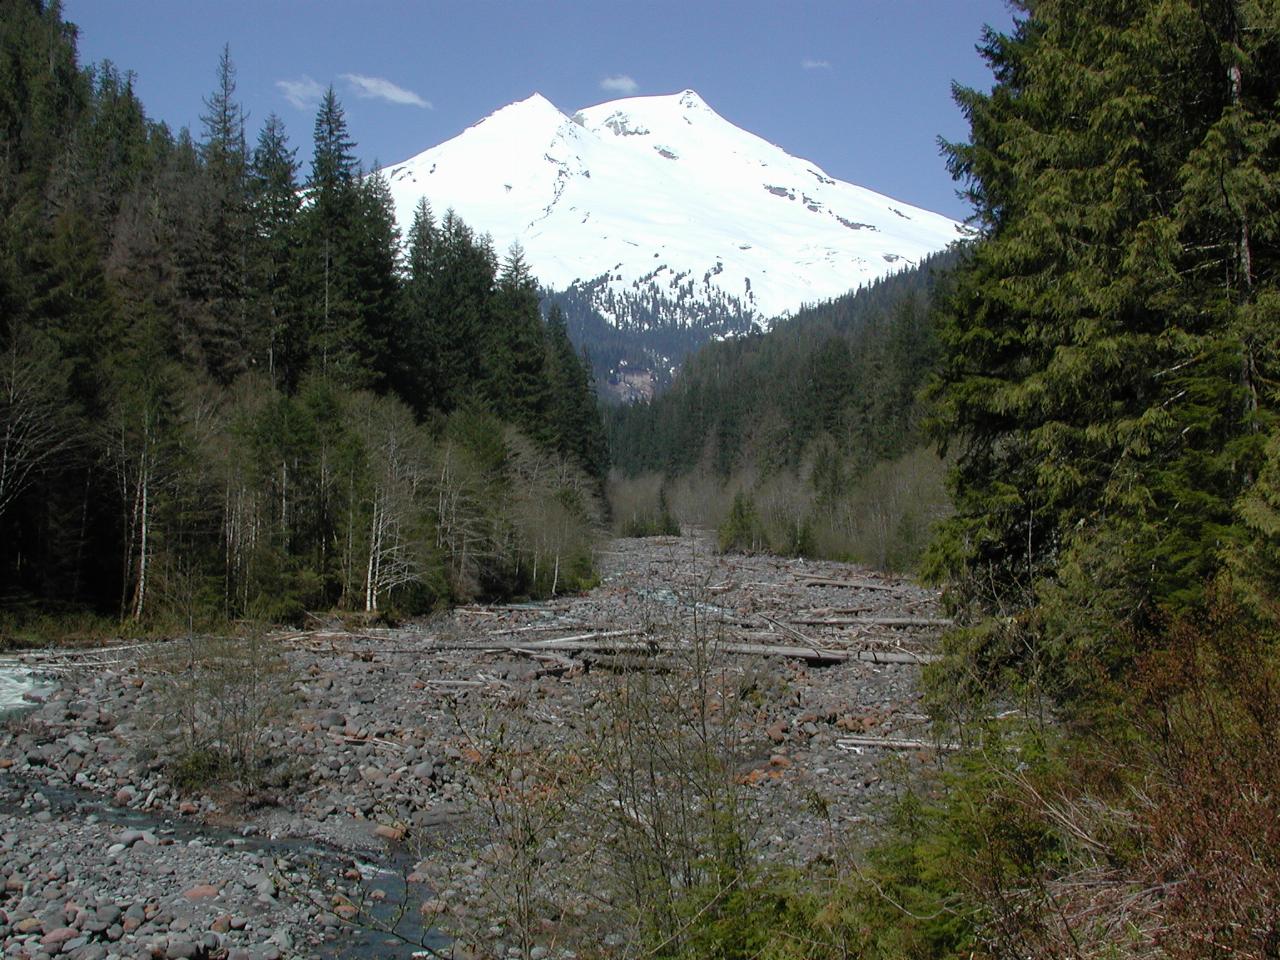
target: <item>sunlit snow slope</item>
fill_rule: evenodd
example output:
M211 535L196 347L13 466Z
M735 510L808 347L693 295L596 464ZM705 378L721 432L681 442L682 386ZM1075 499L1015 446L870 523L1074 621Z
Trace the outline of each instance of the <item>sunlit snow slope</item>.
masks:
M721 118L693 90L674 95L624 99L584 109L570 119L539 94L501 109L449 141L383 171L389 179L401 226L407 228L419 198L426 196L437 216L452 207L477 233L489 232L500 255L514 240L520 243L536 278L557 290L606 275L614 293L651 289L663 295L708 298L718 289L768 319L840 294L914 263L958 238L960 227L955 221L827 176L816 164L796 157Z

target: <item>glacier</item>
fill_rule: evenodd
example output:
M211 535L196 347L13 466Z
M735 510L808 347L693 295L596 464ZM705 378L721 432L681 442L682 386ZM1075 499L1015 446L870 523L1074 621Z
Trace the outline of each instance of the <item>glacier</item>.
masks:
M518 242L533 273L545 287L562 290L577 282L618 295L647 291L673 300L733 298L766 324L805 305L829 299L914 264L965 235L963 226L954 220L829 176L815 163L795 156L722 118L692 89L673 94L613 100L566 115L540 94L503 107L455 137L402 162L384 168L402 230L407 230L419 199L425 197L438 217L451 207L475 232L489 234L499 255Z

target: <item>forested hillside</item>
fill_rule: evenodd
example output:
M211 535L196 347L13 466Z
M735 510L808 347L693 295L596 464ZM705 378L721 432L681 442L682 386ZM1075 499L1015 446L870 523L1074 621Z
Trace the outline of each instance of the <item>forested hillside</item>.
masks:
M0 8L0 606L17 615L80 610L144 619L154 613L289 618L315 608L424 610L455 597L553 590L584 575L606 457L588 369L570 345L562 318L541 319L537 289L516 248L502 259L454 215L420 208L407 237L399 237L385 180L362 173L340 104L330 89L314 119L314 158L304 176L279 118L269 117L251 142L236 95L231 54L209 67L211 86L196 134L151 121L134 93L132 76L109 63L80 67L75 32L55 2L5 0Z
M945 147L952 172L968 189L980 235L965 251L937 305L938 367L928 386L933 436L954 459L949 484L955 506L924 558L926 574L943 585L959 626L946 634L946 656L929 674L934 721L969 747L941 776L905 795L892 836L823 906L803 933L771 942L823 937L833 911L846 911L845 955L884 957L1270 957L1280 941L1280 763L1272 740L1280 714L1279 494L1280 429L1280 6L1255 0L1115 2L1021 2L1015 31L985 35L982 47L996 81L991 91L956 90L972 139Z
M607 288L608 275L585 282L576 282L561 291L544 290L544 307L555 306L562 308L572 340L588 351L601 397L608 402L622 402L649 397L671 385L674 372L690 354L711 341L758 332L757 315L738 300L718 292L703 300L692 295L694 285L688 277L677 277L660 287L655 275L641 291L614 293Z
M611 459L624 480L614 485L620 513L652 510L657 487L687 521L718 525L734 510L739 527L727 535L740 546L811 555L851 556L880 565L909 566L922 548L932 519L945 510L941 464L924 448L922 387L937 363L938 345L931 310L936 284L956 257L948 253L830 302L806 309L768 332L708 345L684 363L671 389L652 400L606 411Z
M958 87L955 98L971 124L970 142L944 145L951 171L969 192L976 231L934 297L924 392L844 427L846 457L891 448L924 406L927 435L947 457L952 514L942 519L923 560L924 575L943 586L955 623L926 676L931 716L955 759L905 783L889 833L853 868L837 868L799 887L779 878L755 927L718 930L712 955L810 957L1249 957L1275 957L1280 934L1280 759L1273 742L1280 711L1280 220L1280 6L1259 0L1103 2L1022 1L1012 33L987 32L981 44L995 81L989 92ZM612 426L620 463L681 472L696 458L723 475L749 450L756 461L792 463L826 421L817 358L844 347L792 351L802 388L788 393L785 376L754 377L765 341L728 345L699 357L668 403L629 411ZM731 529L753 510L741 496L730 511ZM808 400L803 414L787 414L787 395ZM719 414L735 398L742 416Z

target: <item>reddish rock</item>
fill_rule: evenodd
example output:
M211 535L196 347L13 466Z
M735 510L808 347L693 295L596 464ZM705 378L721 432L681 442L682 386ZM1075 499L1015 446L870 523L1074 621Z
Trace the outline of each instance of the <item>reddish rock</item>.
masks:
M199 884L184 892L183 897L193 901L215 897L219 894L219 890L216 886L209 884Z
M53 930L41 938L41 945L46 947L55 946L59 946L64 943L79 936L79 932L75 929L71 927L61 927Z

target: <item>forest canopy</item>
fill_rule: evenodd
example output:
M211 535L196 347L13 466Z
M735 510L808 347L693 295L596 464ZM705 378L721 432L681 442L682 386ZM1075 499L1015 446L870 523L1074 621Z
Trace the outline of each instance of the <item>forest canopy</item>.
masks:
M543 319L534 282L518 248L501 257L449 210L441 216L421 205L405 238L400 237L385 180L360 168L340 103L330 88L315 117L313 160L304 175L280 119L270 115L252 141L235 94L235 67L228 49L212 69L199 132L174 131L146 116L130 74L109 63L80 67L75 33L56 2L4 0L0 5L0 501L0 605L19 616L46 610L109 612L142 620L154 611L289 618L314 608L421 611L454 597L556 590L589 575L591 526L598 521L605 452L588 366L571 347L562 318Z

